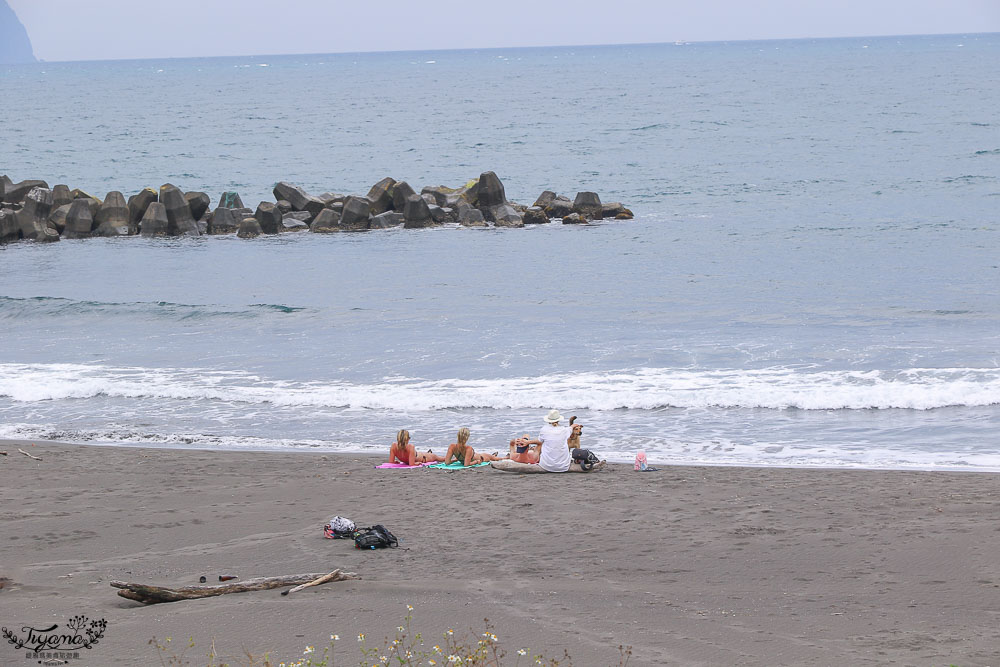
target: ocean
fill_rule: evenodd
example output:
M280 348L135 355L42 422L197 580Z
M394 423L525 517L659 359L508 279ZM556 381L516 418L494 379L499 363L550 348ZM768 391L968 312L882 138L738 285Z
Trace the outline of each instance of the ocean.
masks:
M386 452L398 429L408 428L416 445L442 452L461 426L471 428L474 448L502 452L513 435L536 432L554 407L584 423L583 445L614 461L630 461L641 448L657 463L1000 471L1000 88L991 84L1000 58L1000 34L963 35L68 63L0 67L0 174L67 184L99 195L171 182L183 190L238 191L248 206L270 199L274 182L288 180L312 192L363 193L385 175L423 185L459 185L489 169L501 176L509 199L529 205L546 188L570 196L587 189L632 208L637 218L578 226L552 224L516 229L398 229L331 235L301 233L259 238L99 239L0 245L0 437L173 447Z

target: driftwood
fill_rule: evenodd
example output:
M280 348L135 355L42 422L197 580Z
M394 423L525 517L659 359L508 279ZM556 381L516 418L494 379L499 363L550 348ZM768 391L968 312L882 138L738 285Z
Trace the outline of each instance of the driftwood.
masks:
M0 451L0 455L5 456L6 456L9 454L5 451Z
M281 595L285 596L291 593L293 593L309 587L317 586L335 579L341 574L341 570L338 569L313 581L296 586L293 588L282 592Z
M41 458L33 455L19 448L18 451L19 452L30 458L34 460L40 461L43 459Z
M505 459L498 461L494 461L490 464L492 468L506 472L525 473L548 473L537 464L527 464ZM606 465L606 461L602 460L588 471L583 470L581 466L575 462L571 464L567 472L586 473L595 471L601 469Z
M272 589L287 586L297 586L302 584L317 585L331 581L338 581L361 578L356 574L343 572L337 570L329 574L317 573L255 578L221 585L207 586L188 586L171 589L163 587L117 581L111 581L110 585L118 590L119 596L146 604L153 604L216 596L234 593Z

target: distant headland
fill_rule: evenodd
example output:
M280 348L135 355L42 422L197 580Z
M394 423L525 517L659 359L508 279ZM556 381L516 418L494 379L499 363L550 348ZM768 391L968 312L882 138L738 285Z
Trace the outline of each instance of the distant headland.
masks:
M27 31L15 13L6 0L0 0L0 64L19 64L36 62L31 43Z
M0 176L0 243L22 240L43 242L94 237L132 236L161 237L235 234L241 238L300 231L327 233L381 229L393 227L424 228L451 223L466 227L521 227L558 220L565 224L584 224L603 219L629 220L634 214L621 203L603 203L596 192L578 192L573 199L546 190L528 207L508 200L503 184L494 172L488 171L458 187L424 186L419 194L406 182L387 177L372 186L366 196L325 193L313 196L292 183L280 182L272 189L276 202L260 202L255 210L244 206L238 192L222 192L217 208L211 209L211 197L203 192L184 192L170 183L155 190L149 187L126 199L120 191L111 191L102 199L60 183L52 188L43 180L27 180L15 183L6 175Z

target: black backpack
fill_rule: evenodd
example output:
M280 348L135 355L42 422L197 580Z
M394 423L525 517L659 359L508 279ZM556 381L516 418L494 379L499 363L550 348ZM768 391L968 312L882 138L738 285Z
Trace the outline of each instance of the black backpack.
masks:
M355 534L355 548L364 549L393 548L398 547L398 541L396 537L382 525L376 525L369 528L359 530Z
M572 458L574 462L579 464L582 470L585 472L592 470L596 464L600 462L600 459L591 450L577 448L571 450L572 454Z

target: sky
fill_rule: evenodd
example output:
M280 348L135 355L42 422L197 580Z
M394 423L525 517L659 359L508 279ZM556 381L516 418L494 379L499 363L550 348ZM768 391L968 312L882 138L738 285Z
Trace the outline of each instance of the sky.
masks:
M7 0L28 30L36 57L50 61L445 49L696 41L705 41L987 32L1000 32L1000 0L495 0L381 0L376 3L360 0L89 0L81 6L80 0Z

